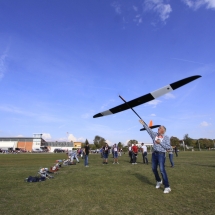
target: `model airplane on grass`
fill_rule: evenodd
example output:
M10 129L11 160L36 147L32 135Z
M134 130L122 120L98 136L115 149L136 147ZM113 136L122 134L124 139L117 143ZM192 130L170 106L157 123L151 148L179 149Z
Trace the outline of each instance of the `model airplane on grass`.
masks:
M201 77L200 75L195 75L175 82L161 88L152 92L137 98L127 102L120 96L119 96L124 102L124 103L118 106L112 108L103 112L97 114L92 117L95 118L115 114L119 112L124 111L131 108L140 119L142 118L133 110L133 107L146 103L155 99L161 96L185 85Z

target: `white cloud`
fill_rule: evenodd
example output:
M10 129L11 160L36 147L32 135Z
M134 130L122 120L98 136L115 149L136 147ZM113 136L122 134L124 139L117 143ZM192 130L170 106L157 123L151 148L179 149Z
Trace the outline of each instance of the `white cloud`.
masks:
M164 98L167 99L174 99L176 97L173 95L174 94L168 93L164 95Z
M134 11L138 11L138 7L137 7L133 5L133 9Z
M85 142L86 138L81 137L76 140L79 142Z
M165 22L169 17L170 13L172 12L172 8L171 8L170 4L166 4L165 5L164 0L146 0L144 4L146 12L147 11L152 11L156 12L159 16L162 22L163 20L164 24Z
M33 113L22 110L21 110L18 108L14 106L13 106L4 105L0 106L0 111L8 112L16 114L20 114L26 116L35 116L35 114Z
M201 123L200 124L202 127L206 127L210 125L210 123L208 123L205 121L204 121Z
M127 147L127 145L130 140L131 139L127 140L126 140L125 144Z
M84 142L85 140L85 138L81 137L78 138L76 137L72 134L68 134L68 139L67 137L68 141L79 142Z
M182 0L187 6L195 10L199 9L200 7L205 5L207 9L215 9L215 0Z
M110 100L106 102L106 103L101 106L102 111L103 110L108 107L111 103L115 101L114 99L110 99Z
M113 144L111 141L107 140L104 142L108 143L109 146L112 146Z
M92 110L90 110L90 111L81 115L82 118L85 119L92 118L92 116L96 113Z
M4 54L0 56L0 79L2 79L6 70L5 62L7 55L8 54Z
M31 117L37 120L44 122L60 122L63 120L54 116L52 116L47 113L48 114L44 113L45 114L37 113L33 112L33 111L31 112L27 110L21 109L15 106L7 105L1 105L0 107L0 111L9 112L9 113L21 115L27 117Z
M115 11L117 14L121 14L121 6L118 2L114 2L110 5L113 7L114 7Z
M153 100L147 103L146 106L150 106L149 105L153 107L154 109L160 102L161 104L161 101L156 99L154 100Z
M69 142L70 141L77 142L77 139L73 134L69 134L68 137Z
M152 114L149 116L151 116L155 117L156 115L157 114Z
M51 139L51 135L48 133L43 133L42 136L42 138L46 140L50 140Z

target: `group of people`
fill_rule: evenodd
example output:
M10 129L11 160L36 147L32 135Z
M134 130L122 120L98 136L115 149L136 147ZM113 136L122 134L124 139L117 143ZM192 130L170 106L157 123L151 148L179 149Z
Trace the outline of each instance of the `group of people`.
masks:
M103 158L103 164L108 164L108 157L110 153L111 147L107 144L109 143L105 143L105 146L102 147L100 153L101 151L101 158ZM118 148L117 144L114 144L112 148L112 153L113 157L114 161L113 159L113 164L119 164L118 160L118 156L121 155L121 149Z
M74 158L78 163L80 162L78 156L78 155L84 158L84 163L85 167L89 167L89 162L88 158L89 156L90 148L88 143L87 142L83 150L84 151L71 150L73 151L67 152L68 157L67 161L68 159L71 163L72 165L74 162Z
M165 134L166 130L166 126L161 126L158 128L158 132L154 132L153 130L149 128L147 124L141 119L139 122L141 123L148 133L152 139L153 143L152 160L152 170L154 174L156 182L156 189L160 188L163 183L164 187L164 193L166 194L172 191L171 190L169 183L168 177L165 169L166 151L167 153L168 151L171 165L172 168L174 166L173 159L173 153L174 149L177 157L177 149L176 147L172 147L170 143L170 138L166 135ZM134 143L133 145L129 147L129 151L130 161L133 164L137 164L137 160L136 162L138 152L138 148L136 144ZM107 144L109 143L105 143L105 144L100 151L101 152L101 156L103 159L103 164L108 164L108 157L110 153L111 147ZM114 144L112 148L113 158L113 164L119 164L118 160L119 150L117 146L117 144ZM141 146L141 150L143 161L143 163L148 164L147 153L147 147L142 142ZM85 166L88 167L88 160L89 150L90 152L89 144L85 144L87 145L84 148ZM73 158L75 157L78 162L79 162L78 158L71 152L69 156ZM158 165L162 178L162 180L158 172Z
M129 151L130 163L135 164L137 164L137 156L139 149L136 144L135 142L134 145L133 143L130 147L129 145ZM142 154L143 162L143 163L148 165L147 152L147 148L144 144L143 142L141 145L141 146L140 150Z

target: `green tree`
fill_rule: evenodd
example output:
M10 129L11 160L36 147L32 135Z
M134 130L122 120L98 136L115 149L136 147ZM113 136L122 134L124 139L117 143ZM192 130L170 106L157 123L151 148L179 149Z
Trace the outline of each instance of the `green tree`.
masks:
M190 138L188 134L185 134L183 140L185 145L190 146L192 146L192 138Z
M95 145L93 144L89 144L90 149L93 150L97 149Z
M118 148L123 148L123 145L120 141L118 144Z
M136 140L128 140L130 141L126 144L129 146L135 143L138 144L138 141Z
M87 139L86 139L84 143L82 143L81 147L84 148L88 142L89 145L89 143Z
M97 147L95 148L100 148L104 146L105 144L105 140L106 142L105 138L102 137L98 135L96 135L93 141L95 146Z
M170 139L170 141L172 146L176 146L179 147L180 145L180 140L176 137L172 136Z

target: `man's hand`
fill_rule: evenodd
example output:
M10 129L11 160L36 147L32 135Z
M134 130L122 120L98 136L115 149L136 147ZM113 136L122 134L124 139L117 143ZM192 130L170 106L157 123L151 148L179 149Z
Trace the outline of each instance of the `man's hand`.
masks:
M145 124L143 120L141 118L139 121L143 126Z
M158 139L154 141L158 144L162 143L161 142L161 141L162 140Z

